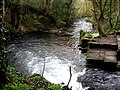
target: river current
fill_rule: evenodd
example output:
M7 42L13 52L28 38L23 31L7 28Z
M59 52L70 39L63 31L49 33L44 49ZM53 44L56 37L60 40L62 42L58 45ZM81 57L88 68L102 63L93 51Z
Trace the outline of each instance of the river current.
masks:
M67 84L70 76L69 73L69 68L71 65L72 71L72 78L69 86L71 87L72 85L73 90L87 90L87 87L92 87L90 86L99 87L100 85L104 85L103 82L105 81L98 80L101 77L102 77L104 73L106 75L104 79L106 78L106 80L110 78L106 76L109 75L109 73L107 72L105 72L98 69L86 69L85 65L86 63L86 59L85 61L86 56L83 54L81 52L78 47L80 34L79 35L80 30L89 31L90 31L94 28L92 28L92 24L81 19L74 23L72 26L68 31L73 31L67 33L71 35L60 35L44 33L45 34L42 33L25 35L21 38L22 37L19 37L10 42L8 48L8 55L9 63L13 65L15 67L20 70L27 76L33 75L35 73L42 74L44 67L44 72L43 76L48 80L53 83L63 83ZM118 78L119 76L120 75L118 73L120 72L111 73L111 77L114 77ZM93 84L91 84L95 82L94 79L97 80L102 82L102 83L98 83L96 84L101 84L97 86ZM101 89L94 89L97 90L103 90ZM114 74L116 73L118 74L116 77L115 75L117 74ZM111 90L115 90L113 89L108 89ZM93 76L94 78L93 80L92 78ZM98 76L100 75L101 73L101 76ZM45 68L44 66L45 64Z

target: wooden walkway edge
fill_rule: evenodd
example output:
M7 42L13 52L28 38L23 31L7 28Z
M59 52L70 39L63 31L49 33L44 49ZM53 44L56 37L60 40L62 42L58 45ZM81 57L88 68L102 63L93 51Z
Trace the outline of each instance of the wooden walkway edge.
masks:
M88 65L95 65L100 64L102 66L103 64L107 65L112 64L114 64L116 68L120 69L120 34L116 34L118 35L109 35L106 37L97 38L93 40L88 40L87 45L88 43L87 50L87 58L86 58Z

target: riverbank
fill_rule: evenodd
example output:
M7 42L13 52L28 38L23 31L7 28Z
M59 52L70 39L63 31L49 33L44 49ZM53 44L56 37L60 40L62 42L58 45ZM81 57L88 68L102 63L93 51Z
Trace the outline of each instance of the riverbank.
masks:
M62 90L62 88L60 84L55 84L51 83L45 79L45 78L38 74L35 74L31 76L27 77L19 71L14 68L10 66L8 66L7 69L7 78L8 82L5 86L4 85L2 89L0 86L1 90L40 90L38 89L43 90Z
M37 31L41 31L41 29L44 33L44 31L55 30L55 32L59 32L60 34L59 29L61 29L66 28L70 26L74 21L77 17L74 10L72 9L74 8L71 4L75 2L66 1L68 0L59 2L59 0L57 1L48 1L48 3L47 5L47 1L28 1L28 2L20 0L20 1L15 0L14 2L8 1L6 4L5 10L6 10L4 18L4 28L5 28L8 35L12 37L12 36L17 35L22 35L27 33ZM63 9L62 11L60 8L61 6ZM58 5L56 4L61 3Z
M62 1L57 0L57 1L37 1L31 0L33 1L26 1L28 2L21 0L19 1L15 0L14 2L10 1L7 1L6 4L5 10L6 10L4 18L4 27L6 30L6 34L8 37L9 38L18 37L24 34L33 32L37 31L50 32L60 34L64 34L68 28L69 27L72 25L75 20L82 17L86 17L87 16L85 15L88 11L88 9L91 9L92 7L91 1L87 1L87 2L83 0L79 1L70 1L72 2L65 0L64 2ZM89 16L91 16L90 10L89 10L89 14L87 14ZM62 8L64 9L61 9Z

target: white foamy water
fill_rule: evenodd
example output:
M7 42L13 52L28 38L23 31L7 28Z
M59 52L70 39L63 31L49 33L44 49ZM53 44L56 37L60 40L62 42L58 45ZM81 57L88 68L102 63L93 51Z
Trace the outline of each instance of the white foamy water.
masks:
M71 65L72 71L72 78L69 87L73 86L72 87L72 90L87 90L87 87L85 88L82 87L82 84L77 82L77 77L85 74L85 55L81 53L81 52L78 48L79 43L79 39L80 33L79 35L80 30L91 31L92 29L92 24L84 21L85 20L81 20L77 22L76 22L73 24L74 28L72 34L71 32L72 36L71 37L65 36L58 36L60 37L53 35L43 35L27 36L14 41L9 45L8 50L8 54L9 62L15 66L17 68L21 69L24 73L25 75L29 76L35 73L41 74L43 71L44 63L45 61L45 66L44 77L49 81L53 83L59 84L63 82L66 85L68 83L70 76L69 68Z

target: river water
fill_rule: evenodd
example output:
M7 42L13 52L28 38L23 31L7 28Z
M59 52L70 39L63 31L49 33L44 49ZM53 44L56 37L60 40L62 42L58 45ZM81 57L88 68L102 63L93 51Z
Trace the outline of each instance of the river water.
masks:
M8 55L9 63L13 65L15 67L19 69L27 76L29 76L35 73L41 74L43 71L43 67L44 69L44 77L48 80L53 83L60 83L64 82L66 85L68 81L70 76L69 73L69 68L71 65L72 71L72 79L69 86L71 87L72 85L73 89L74 90L87 90L87 87L98 87L102 85L106 85L107 82L104 84L104 80L102 82L102 78L103 79L112 83L112 81L110 81L114 79L109 80L109 78L119 78L119 72L111 73L101 70L97 69L86 69L85 65L86 63L86 59L85 61L86 56L83 54L81 52L78 48L79 42L79 34L80 30L91 31L92 29L92 24L87 22L82 19L74 23L73 26L67 31L73 31L71 32L67 32L71 35L59 35L44 33L32 34L26 35L21 38L19 37L9 43L8 50ZM94 85L94 82L98 81L96 80L101 81L101 82L98 83ZM90 90L101 90L103 89L99 89L94 88ZM107 75L105 76L103 78L103 74ZM111 90L117 90L115 89L108 89ZM45 64L45 69L44 67ZM107 77L108 74L109 76Z
M72 27L67 31L71 31L71 33L69 32L70 35L64 35L46 34L34 34L26 35L21 38L18 38L12 41L9 46L8 48L9 54L8 53L9 62L17 68L21 70L25 75L29 76L35 73L42 73L44 65L44 60L45 62L45 66L44 77L48 80L54 83L60 83L64 82L66 85L68 81L70 76L69 73L69 66L73 67L72 68L72 79L69 85L73 87L73 90L77 90L75 89L78 88L82 89L81 83L78 83L77 81L77 77L84 74L85 72L85 57L87 57L83 54L81 52L78 48L79 42L79 32L80 30L84 30L91 31L92 29L92 24L84 21L85 20L80 20L76 22L75 22Z

